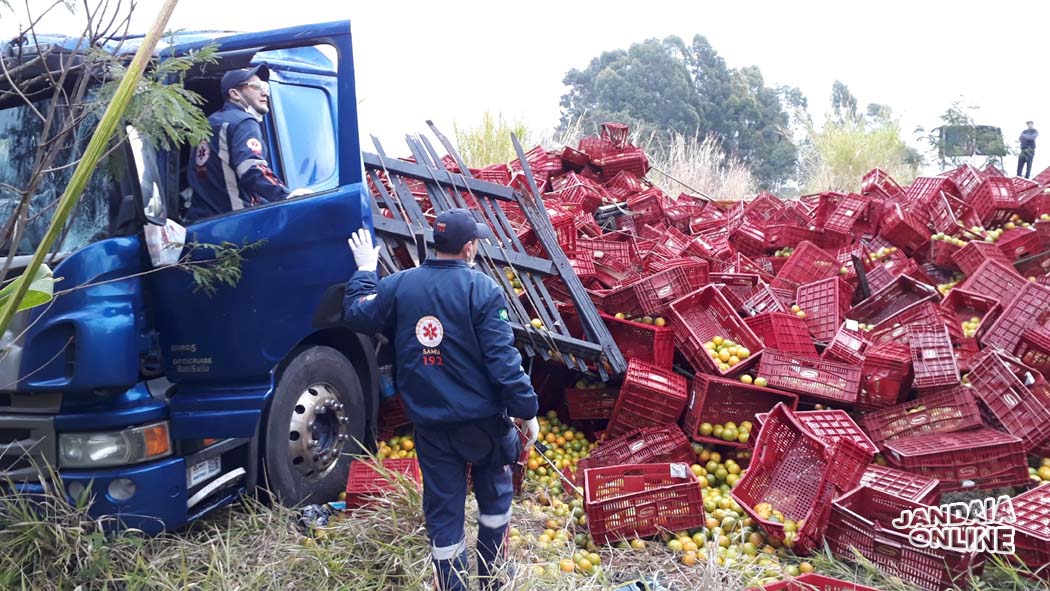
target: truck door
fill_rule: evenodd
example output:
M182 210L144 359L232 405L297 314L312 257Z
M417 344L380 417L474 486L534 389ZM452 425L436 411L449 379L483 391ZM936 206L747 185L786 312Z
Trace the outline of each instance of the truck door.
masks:
M264 466L282 500L297 502L324 495L345 485L347 461L338 455L349 439L363 439L365 420L359 381L349 360L332 358L332 347L297 348L315 329L311 322L327 287L348 280L354 264L346 240L361 225L371 227L371 214L362 181L349 22L341 22L234 36L218 40L220 64L189 78L185 85L206 97L209 112L221 107L217 86L224 71L264 62L271 70L271 110L262 124L270 146L271 166L291 188L308 188L311 194L219 215L188 225L186 255L195 262L215 257L212 249L191 249L193 243L248 247L240 263L241 277L235 286L221 284L210 295L196 288L191 274L171 268L150 275L166 375L175 385L171 400L173 438L265 436ZM306 356L331 373L330 377L302 374L301 392L281 393L275 370L297 375ZM270 398L282 399L282 408L265 413ZM175 46L176 53L190 51L203 44ZM180 189L185 186L185 168L179 172ZM185 167L188 150L179 158Z

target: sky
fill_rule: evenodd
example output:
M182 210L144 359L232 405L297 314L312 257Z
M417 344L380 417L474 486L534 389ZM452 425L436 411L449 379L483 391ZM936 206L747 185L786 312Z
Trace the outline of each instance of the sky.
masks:
M809 100L810 110L818 122L829 107L831 86L836 79L846 83L862 107L871 102L891 105L908 141L916 127L936 128L939 116L957 98L980 108L974 116L979 124L1002 126L1007 144L1013 148L1026 119L1050 130L1050 77L1044 75L1046 50L1037 26L1050 20L1050 2L1020 1L1000 6L968 1L788 2L778 1L721 2L648 0L644 3L534 0L508 3L446 0L442 2L365 2L180 0L168 28L252 31L343 19L352 21L361 134L376 134L391 152L405 134L421 132L430 118L450 136L453 125L476 126L486 109L536 130L552 129L558 124L564 75L572 68L581 69L603 51L620 49L652 37L705 35L731 68L758 65L768 86L783 84L799 87ZM133 29L146 31L162 0L139 0ZM14 15L0 7L0 37L13 36L26 21L23 7ZM40 28L60 32L74 31L77 18L57 13ZM1050 165L1050 146L1036 151L1034 173ZM35 11L48 6L52 0L27 0ZM1008 155L1005 168L1012 173L1016 160Z

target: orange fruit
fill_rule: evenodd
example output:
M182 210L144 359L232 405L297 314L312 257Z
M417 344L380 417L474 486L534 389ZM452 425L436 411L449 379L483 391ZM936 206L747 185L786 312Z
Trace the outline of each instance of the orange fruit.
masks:
M414 449L414 441L410 439L406 439L401 442L401 449L405 451L410 451Z
M574 571L575 565L571 559L562 559L559 563L559 567L562 572L570 573Z

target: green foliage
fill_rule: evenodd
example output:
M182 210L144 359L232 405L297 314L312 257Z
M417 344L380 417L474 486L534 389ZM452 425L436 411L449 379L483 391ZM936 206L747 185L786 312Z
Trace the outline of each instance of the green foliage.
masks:
M670 194L685 192L691 194L697 193L718 200L738 200L753 196L757 189L757 183L750 171L739 159L726 155L719 141L711 135L702 139L696 136L688 137L678 134L673 134L665 150L653 156L651 163L653 170L649 176L661 189Z
M136 128L146 139L159 148L169 150L183 144L193 145L210 137L210 125L201 108L205 101L200 95L183 87L184 76L193 66L217 63L215 46L210 45L184 56L154 59L139 84L124 117L125 121ZM124 65L120 59L107 52L96 49L92 51L92 58L103 61L111 79L101 86L91 107L100 113L110 101L125 72Z
M701 119L690 75L683 62L670 54L667 43L654 39L631 45L630 49L606 52L593 59L585 70L569 70L563 82L571 88L561 99L563 126L574 120L580 120L584 131L596 131L603 121L616 121L626 123L640 133L655 133L663 140L670 129L691 136L698 131Z
M831 102L833 114L819 130L811 122L808 126L808 137L804 145L801 179L804 192L813 193L831 190L840 191L859 191L862 176L877 166L902 184L910 183L917 174L922 159L918 152L906 144L901 134L899 123L888 105L869 104L863 116L857 109L858 101L843 82L836 81L832 87Z
M674 133L687 137L714 135L726 152L747 164L765 187L778 187L792 176L798 153L792 142L791 118L782 105L781 90L767 87L757 66L730 70L705 37L697 35L688 46L681 38L672 36L662 41L652 39L632 45L629 49L606 52L591 61L586 70L570 70L563 82L571 88L562 98L562 125L582 119L585 130L595 130L602 121L626 122L638 133L652 138L654 152L669 148ZM795 108L806 105L804 97L795 89Z
M532 140L528 129L523 122L517 121L512 124L504 120L501 114L494 115L488 110L483 113L480 123L473 127L465 128L454 122L453 130L458 154L468 166L478 168L497 163L509 162L517 157L511 139L511 133L515 134L523 145L528 145Z
M175 265L192 274L195 284L194 293L203 292L209 296L214 295L222 285L234 288L239 282L243 273L243 263L245 254L265 244L265 239L253 243L242 245L224 241L219 245L193 242L187 244L189 251L186 256L188 260ZM208 258L199 258L200 254L207 251L214 253Z
M45 304L52 300L55 280L51 269L45 264L40 264L24 296L17 306L15 311L20 311ZM25 276L21 276L11 281L0 290L0 307L3 307L18 288L18 283L25 280Z

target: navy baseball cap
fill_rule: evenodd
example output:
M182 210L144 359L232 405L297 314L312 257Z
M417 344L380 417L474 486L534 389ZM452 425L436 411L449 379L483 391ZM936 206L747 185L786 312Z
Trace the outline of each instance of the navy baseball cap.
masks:
M434 241L437 251L448 254L457 254L469 241L479 238L487 238L492 236L491 231L487 225L476 222L470 211L461 207L444 212L437 217L434 226Z
M257 75L263 82L268 82L269 78L269 72L268 67L264 64L260 64L252 67L227 71L223 76L221 80L221 92L224 99L228 96L229 90L237 87L247 82L253 75Z

